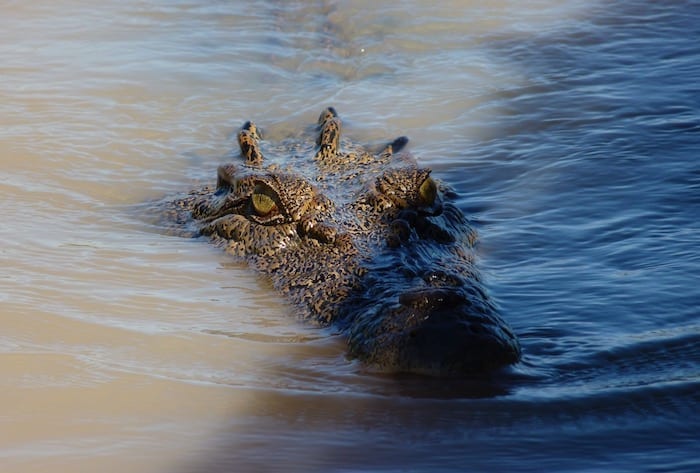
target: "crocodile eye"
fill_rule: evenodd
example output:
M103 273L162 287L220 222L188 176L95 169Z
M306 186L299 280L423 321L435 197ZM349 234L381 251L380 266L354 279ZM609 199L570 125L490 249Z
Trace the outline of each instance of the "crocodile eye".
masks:
M251 197L252 206L257 215L263 217L271 213L277 209L276 198L276 194L269 187L258 184L255 188Z
M421 203L427 206L431 206L435 201L437 197L437 186L435 182L432 178L428 177L422 183L419 188L419 195Z

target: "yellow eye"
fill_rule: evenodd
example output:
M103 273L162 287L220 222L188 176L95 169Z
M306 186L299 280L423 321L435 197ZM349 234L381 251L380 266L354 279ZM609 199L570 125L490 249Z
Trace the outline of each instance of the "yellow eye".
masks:
M432 178L428 177L423 182L419 188L419 196L422 203L428 206L432 205L435 201L437 197L437 186L435 182Z
M256 213L260 216L264 216L270 213L274 209L275 205L274 200L270 197L264 194L253 194L252 199L253 207Z
M252 206L257 215L262 217L271 213L277 209L276 198L275 200L276 194L269 187L262 185L257 185L255 188L251 197Z

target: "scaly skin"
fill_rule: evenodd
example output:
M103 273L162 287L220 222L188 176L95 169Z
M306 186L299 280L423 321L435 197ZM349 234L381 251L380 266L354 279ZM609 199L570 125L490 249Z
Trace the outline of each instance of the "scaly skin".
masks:
M257 127L248 121L237 135L244 163L219 166L216 189L206 188L170 203L170 213L180 225L195 225L197 233L205 236L271 279L276 289L301 309L302 317L323 326L333 325L346 336L350 355L378 369L393 372L411 372L435 375L457 375L495 369L517 362L521 356L518 340L500 316L483 286L473 260L473 247L476 236L461 211L449 201L451 193L431 178L429 169L419 167L410 154L401 151L408 139L401 137L376 154L344 140L341 147L341 121L334 109L328 108L320 115L316 143L293 141L269 149L284 158L283 165L271 163L263 154ZM313 152L313 160L303 157Z

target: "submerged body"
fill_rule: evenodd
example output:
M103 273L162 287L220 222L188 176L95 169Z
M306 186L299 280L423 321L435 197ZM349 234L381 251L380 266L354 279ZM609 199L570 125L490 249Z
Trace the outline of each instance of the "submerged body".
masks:
M474 233L461 211L449 201L449 192L431 178L429 169L419 167L410 154L400 151L408 140L400 137L376 154L340 139L341 122L334 109L328 108L319 116L317 142L294 141L269 150L284 157L282 164L271 163L263 153L257 128L252 122L245 123L238 137L244 163L219 166L216 188L204 188L171 203L171 214L180 225L193 227L196 234L206 235L229 252L271 278L275 287L301 309L302 317L324 326L333 325L346 336L350 355L384 371L421 373L435 375L457 375L494 369L517 362L521 356L518 340L500 315L484 289L473 261Z

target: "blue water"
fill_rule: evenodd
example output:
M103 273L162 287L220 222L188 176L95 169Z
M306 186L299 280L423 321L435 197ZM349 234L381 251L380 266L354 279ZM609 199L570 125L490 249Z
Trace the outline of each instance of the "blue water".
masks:
M19 469L86 471L153 471L152 464L171 456L182 472L461 472L465 471L700 472L700 1L476 2L465 1L274 1L122 0L88 4L79 1L10 3L0 19L0 139L3 257L1 350L3 423L0 458ZM418 161L458 193L458 203L479 231L478 260L486 285L521 341L524 359L510 371L484 379L446 380L377 374L346 358L344 341L332 332L294 325L293 309L270 293L270 286L203 241L160 234L139 214L144 204L214 180L216 165L236 158L234 132L248 118L262 126L265 138L278 141L304 128L329 104L337 108L348 136L372 146L405 134Z
M466 167L444 171L464 195L464 208L473 210L482 226L483 266L489 269L491 288L523 342L523 370L534 378L530 382L515 384L513 397L499 406L517 418L495 440L483 432L495 429L492 420L458 431L476 437L462 455L466 465L479 458L484 470L631 471L700 471L700 423L696 414L700 399L700 108L700 4L696 2L607 2L593 18L526 40L493 40L490 53L516 63L533 81L529 87L501 92L492 102L506 112L486 125L492 138L471 142L465 147ZM482 446L495 453L485 461Z
M528 354L525 364L545 378L535 386L538 392L565 389L584 397L634 390L655 398L661 390L679 390L691 396L697 379L699 276L698 237L700 209L700 92L696 80L700 73L698 5L671 3L664 7L640 4L614 5L600 17L526 42L498 41L493 44L493 54L502 54L519 63L538 82L529 90L507 91L501 101L509 113L488 126L496 130L491 140L473 143L466 152L478 164L457 184L465 194L465 207L475 206L484 231L485 265L491 269L493 290L498 294L507 315L521 334Z
M479 54L523 75L513 87L462 91L480 105L461 110L436 125L438 140L420 144L417 154L427 156L438 177L452 184L461 196L461 207L474 218L481 233L480 262L491 290L523 343L524 360L508 377L462 385L434 381L394 380L394 397L310 401L280 423L286 427L298 426L298 432L283 442L263 440L244 465L265 465L264 456L282 457L304 465L304 471L700 471L700 317L700 2L626 2L600 3L584 16L529 35L495 34L481 38ZM382 79L325 77L323 83L372 90ZM456 69L460 57L448 49L429 60ZM307 464L312 452L322 452L319 464ZM436 146L440 155L431 154L430 146ZM411 67L420 67L420 54ZM239 439L233 445L252 445Z

